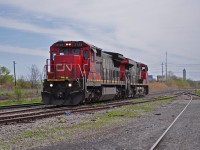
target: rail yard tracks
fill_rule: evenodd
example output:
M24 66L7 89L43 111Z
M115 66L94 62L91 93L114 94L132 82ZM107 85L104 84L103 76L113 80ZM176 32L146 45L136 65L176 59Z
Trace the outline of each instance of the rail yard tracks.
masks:
M147 98L144 99L146 100L133 101L135 100L126 100L113 102L109 102L102 104L92 105L85 105L73 107L62 107L48 106L36 108L28 108L20 110L16 110L7 112L1 112L0 115L0 125L5 124L7 124L19 122L29 122L33 120L45 118L62 115L66 113L66 114L84 112L91 112L96 111L113 108L128 105L133 105L151 102L153 101L157 101L164 100L168 98L172 98L177 97L183 94L188 94L185 92L177 92L169 96L165 96L167 95L162 96L158 96Z

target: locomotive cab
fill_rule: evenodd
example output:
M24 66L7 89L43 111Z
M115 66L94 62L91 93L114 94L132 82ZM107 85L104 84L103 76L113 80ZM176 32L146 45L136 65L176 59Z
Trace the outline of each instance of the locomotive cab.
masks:
M140 63L139 64L139 68L140 72L139 75L140 73L139 79L139 83L146 84L148 83L148 69L147 65Z
M97 48L84 42L80 41L60 41L53 44L50 48L50 59L47 60L45 69L46 75L43 86L42 98L44 103L59 105L75 105L79 103L84 100L85 94L85 84L86 80L95 79L93 78L100 80L100 74L96 73L96 58Z
M83 97L84 79L83 68L83 64L87 62L83 62L83 49L87 50L87 47L83 48L84 43L80 42L68 42L60 41L55 43L50 47L50 59L47 60L45 70L46 68L46 75L43 86L42 99L45 104L60 105L74 105L79 104L81 100L82 102ZM88 53L88 58L90 57L89 54L89 50ZM86 53L85 51L85 55L86 57Z

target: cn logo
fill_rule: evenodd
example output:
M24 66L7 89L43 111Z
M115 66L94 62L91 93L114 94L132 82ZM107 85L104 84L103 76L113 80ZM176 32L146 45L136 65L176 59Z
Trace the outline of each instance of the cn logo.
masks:
M56 71L58 72L62 72L66 70L67 69L70 71L72 71L72 64L56 64Z

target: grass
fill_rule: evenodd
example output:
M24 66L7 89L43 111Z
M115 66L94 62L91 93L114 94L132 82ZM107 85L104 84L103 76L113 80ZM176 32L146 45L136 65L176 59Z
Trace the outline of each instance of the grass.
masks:
M139 115L143 113L143 112L147 112L153 109L154 107L150 105L143 105L141 106L137 105L139 106L133 105L129 105L131 106L125 106L121 108L117 108L110 111L106 114L101 115L101 119L104 120L104 118L109 118L107 119L112 120L117 118L121 118L125 119L134 118Z
M104 102L96 102L98 103L95 103L91 106L95 107L104 106L107 104Z
M1 141L0 142L0 150L7 150L11 149L11 146L8 144Z
M1 90L0 92L0 96L6 96L9 100L14 99L18 100L27 98L28 97L32 97L34 95L38 95L38 94L40 90L41 89L27 89L13 88L15 89L7 90Z
M199 95L200 95L200 90L196 90L196 92L195 93Z
M173 99L171 99L171 98L166 96L166 98L165 96L162 100L160 99L155 99L159 101L155 101L149 102L150 103L154 102L153 103L159 102L157 103L164 103L173 101ZM132 101L133 105L135 103L146 101L145 99L133 99Z
M41 101L41 99L34 99L30 100L12 100L0 101L0 106L8 106L12 105L25 104L40 103Z
M42 138L43 136L43 138L47 137L51 134L55 133L61 130L61 126L60 128L59 126L48 130L44 129L47 127L41 127L41 129L30 131L26 131L17 136L17 139L22 139L27 138L25 139L29 138L30 139L35 138L39 137L37 138Z
M60 124L61 123L66 123L66 120L61 117L57 117L57 118Z
M166 99L159 100L159 101L152 102L150 103L155 103L156 105L156 103L160 104L164 103L168 103L173 101L173 99L171 98L166 97Z
M14 91L10 91L4 92L6 91L0 91L0 96L9 96L10 97L14 95L15 94Z

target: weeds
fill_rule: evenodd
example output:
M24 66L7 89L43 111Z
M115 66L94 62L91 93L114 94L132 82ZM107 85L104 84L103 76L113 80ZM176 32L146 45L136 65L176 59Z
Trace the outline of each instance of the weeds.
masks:
M8 144L0 141L0 149L2 150L6 150L11 149L11 146Z
M196 92L195 93L199 95L200 95L200 90L196 90Z
M0 106L8 106L12 105L25 104L40 103L41 101L40 97L39 99L25 100L16 100L18 101L14 100L0 101Z
M16 88L14 92L17 100L19 101L23 96L24 95L24 91L23 93L22 90L18 88Z
M57 117L57 118L60 124L61 123L66 123L66 119L64 119L61 117Z

